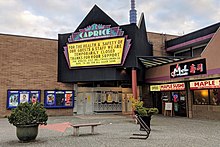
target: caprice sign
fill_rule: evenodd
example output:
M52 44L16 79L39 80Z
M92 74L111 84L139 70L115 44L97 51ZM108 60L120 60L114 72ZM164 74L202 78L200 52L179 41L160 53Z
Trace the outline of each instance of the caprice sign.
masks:
M92 25L82 29L79 29L79 32L75 32L70 35L68 39L68 41L64 47L64 54L68 65L70 69L73 68L89 67L100 66L122 66L124 63L130 49L131 43L131 39L128 39L128 35L124 35L124 31L118 27L111 27L111 25L93 24Z
M190 82L190 90L202 89L211 88L220 88L220 79L215 79L217 80L210 80L200 81Z

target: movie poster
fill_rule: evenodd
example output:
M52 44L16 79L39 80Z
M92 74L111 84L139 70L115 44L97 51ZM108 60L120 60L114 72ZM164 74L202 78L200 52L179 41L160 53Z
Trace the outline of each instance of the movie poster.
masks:
M11 91L9 95L9 107L16 107L18 104L18 98L19 96L18 91L13 91L15 92Z
M20 103L24 103L29 102L29 92L25 91L21 91L20 94Z
M30 102L34 103L39 102L40 98L40 95L38 91L30 91Z
M56 94L56 106L65 106L65 93L62 91L57 91Z
M47 93L46 104L49 106L54 106L55 104L55 94L53 93L49 93L48 95Z
M73 94L72 96L72 91L66 91L65 98L65 106L72 106L72 98Z

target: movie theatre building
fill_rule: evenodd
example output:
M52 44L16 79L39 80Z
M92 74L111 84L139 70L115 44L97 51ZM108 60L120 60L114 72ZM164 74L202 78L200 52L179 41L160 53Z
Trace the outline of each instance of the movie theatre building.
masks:
M95 5L75 31L70 33L58 35L58 40L11 35L0 34L1 46L0 44L1 51L0 58L1 64L0 68L1 72L0 78L1 82L0 95L0 116L4 117L10 113L12 108L16 108L19 103L28 102L43 102L48 111L48 115L73 115L73 113L82 114L91 114L97 112L116 112L131 113L131 100L134 98L142 98L142 88L144 84L144 76L145 68L137 58L137 56L152 56L152 46L148 43L144 19L143 15L138 26L134 23L120 26L107 15L98 7Z
M173 111L173 115L178 116L186 116L190 118L197 118L220 119L220 60L219 56L220 36L219 23L218 23L202 29L171 40L165 42L166 44L165 49L169 56L173 56L170 59L166 57L167 59L159 57L145 57L142 61L146 68L145 80L148 86L148 91L150 96L150 100L153 105L159 108L164 115L170 115ZM171 104L172 112L168 107L164 108L170 104ZM173 57L180 60L176 62L173 62L174 58Z
M169 35L146 32L144 16L142 15L138 24L132 20L130 24L124 25L119 25L104 12L100 8L95 5L76 29L72 32L58 35L58 40L20 36L0 34L0 47L1 51L0 58L0 117L4 117L10 113L12 108L15 108L19 103L28 102L43 102L48 111L48 115L61 115L86 114L110 112L121 112L125 114L132 112L131 106L133 98L143 100L146 106L157 107L163 115L181 116L215 119L220 119L220 75L219 52L220 40L219 23L180 37ZM136 14L133 8L130 14Z
M142 87L144 84L144 76L145 68L137 58L139 56L152 56L152 46L148 43L144 19L143 15L138 26L134 23L120 26L107 15L98 7L94 6L92 10L88 14L75 31L67 34L59 34L58 43L58 82L67 83L71 83L74 85L74 89L77 94L77 102L76 106L77 114L87 114L97 112L116 112L131 113L131 102L132 98L138 98L142 97Z

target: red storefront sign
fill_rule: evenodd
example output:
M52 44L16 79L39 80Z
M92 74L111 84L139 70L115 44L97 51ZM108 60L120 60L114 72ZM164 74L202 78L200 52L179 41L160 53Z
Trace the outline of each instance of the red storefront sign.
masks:
M218 80L212 80L200 81L190 82L190 90L200 89L215 88L220 88L220 79L216 79Z
M166 91L179 90L185 90L185 84L183 83L174 83L172 84L166 84L160 85L160 91Z

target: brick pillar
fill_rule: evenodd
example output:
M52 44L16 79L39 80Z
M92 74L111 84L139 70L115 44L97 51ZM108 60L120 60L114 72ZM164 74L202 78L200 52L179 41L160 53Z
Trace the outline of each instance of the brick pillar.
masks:
M137 99L137 73L136 69L133 68L132 71L132 91L134 99Z

